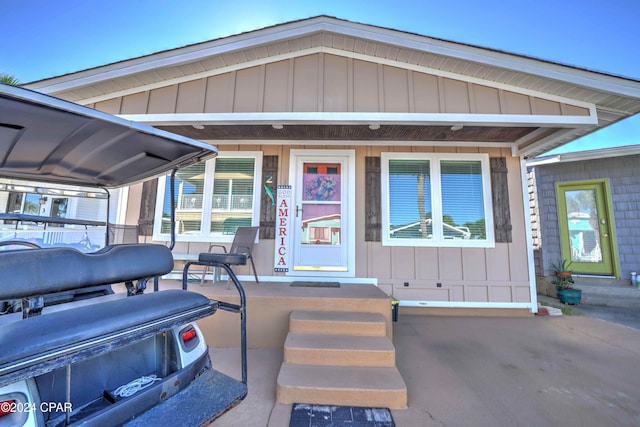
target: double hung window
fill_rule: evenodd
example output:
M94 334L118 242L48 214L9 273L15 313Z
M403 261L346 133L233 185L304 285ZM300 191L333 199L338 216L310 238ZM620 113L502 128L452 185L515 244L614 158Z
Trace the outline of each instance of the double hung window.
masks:
M399 246L444 246L467 247L493 247L494 242L490 186L489 158L484 154L383 153L381 157L382 180L381 185L382 192L383 244Z
M176 174L174 185L174 198L176 205L175 227L177 240L202 241L231 241L237 227L255 225L259 223L260 172L262 168L262 160L261 153L249 152L223 153L213 159L179 170ZM170 231L170 178L167 176L160 179L154 235L156 239L168 239Z

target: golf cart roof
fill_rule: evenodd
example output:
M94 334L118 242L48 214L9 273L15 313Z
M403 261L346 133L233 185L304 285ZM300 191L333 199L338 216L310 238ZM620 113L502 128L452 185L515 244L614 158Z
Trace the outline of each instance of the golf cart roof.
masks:
M118 187L145 180L216 155L215 146L124 119L67 101L15 86L0 84L0 177L5 178L94 187Z

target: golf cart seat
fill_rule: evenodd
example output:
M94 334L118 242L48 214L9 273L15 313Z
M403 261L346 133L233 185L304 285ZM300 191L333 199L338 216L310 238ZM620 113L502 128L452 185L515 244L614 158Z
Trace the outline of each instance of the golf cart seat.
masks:
M44 373L73 362L100 354L212 314L217 310L217 303L200 294L183 290L167 290L146 294L138 294L128 297L123 294L104 297L99 302L94 299L80 302L72 308L62 309L50 308L37 315L23 319L18 312L14 314L15 320L3 325L0 337L6 345L0 355L0 386L17 380ZM0 277L8 278L0 284L0 299L24 298L48 293L104 284L143 280L169 272L173 267L173 259L169 249L161 245L135 244L110 246L95 254L85 254L71 248L36 249L5 253L0 259Z

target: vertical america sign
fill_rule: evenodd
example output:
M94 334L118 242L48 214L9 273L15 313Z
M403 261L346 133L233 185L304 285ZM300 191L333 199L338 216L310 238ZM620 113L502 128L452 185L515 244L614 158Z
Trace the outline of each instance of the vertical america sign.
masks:
M290 260L290 230L292 189L291 185L278 185L277 192L276 217L275 255L274 258L274 272L288 272Z

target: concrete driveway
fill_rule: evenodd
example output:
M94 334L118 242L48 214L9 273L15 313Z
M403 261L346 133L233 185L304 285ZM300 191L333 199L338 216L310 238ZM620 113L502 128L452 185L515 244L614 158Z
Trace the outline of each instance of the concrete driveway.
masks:
M494 318L403 315L401 310L398 322L394 323L394 342L396 346L397 365L408 387L409 409L392 411L396 427L517 426L640 426L640 331L601 320L584 316ZM251 349L249 353L249 394L246 400L212 424L217 427L242 425L251 426L288 427L290 405L275 405L275 382L282 358L282 351ZM238 349L211 349L212 357L217 368L235 376L239 371Z
M400 315L394 331L398 367L406 381L409 393L409 410L392 412L397 426L538 426L640 426L640 331L589 317L575 316L519 318L473 318Z

